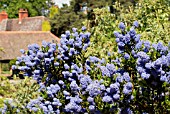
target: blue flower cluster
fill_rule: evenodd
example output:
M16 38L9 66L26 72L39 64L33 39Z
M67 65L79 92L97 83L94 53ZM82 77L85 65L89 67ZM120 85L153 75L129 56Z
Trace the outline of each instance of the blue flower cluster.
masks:
M55 98L54 98L50 100L42 99L44 98L40 97L39 98L32 100L28 103L26 108L27 108L31 111L36 112L41 111L46 114L52 113L59 114L60 114L60 112L59 107L63 105L62 104L59 99Z
M150 41L144 41L140 40L140 35L136 33L135 29L139 26L137 21L135 21L129 31L127 31L126 32L124 23L120 23L119 27L121 30L121 32L114 32L114 33L118 47L118 52L120 55L120 57L113 61L120 67L118 71L119 73L116 80L119 82L123 82L123 78L126 83L123 88L123 92L125 95L132 94L136 94L136 91L141 91L141 94L138 94L140 97L139 99L147 97L150 97L150 100L146 101L140 101L143 102L147 102L149 106L150 104L151 106L150 102L157 101L165 101L164 97L159 97L161 96L165 93L169 94L170 93L166 91L170 83L170 79L169 75L170 69L169 70L170 65L169 56L170 54L169 47L164 45L162 42L158 42L157 44L153 43L152 45ZM146 92L148 95L150 96L146 96ZM147 106L150 108L152 107Z
M129 31L126 31L126 27L124 23L121 22L119 26L121 32L114 32L116 39L118 50L114 60L108 61L103 58L101 59L95 56L84 57L90 42L90 33L85 32L86 28L82 26L82 32L78 33L76 28L73 28L73 33L66 31L65 34L61 35L61 39L59 44L43 42L41 49L37 44L29 45L28 47L29 51L21 50L22 56L17 58L16 65L11 67L14 69L18 69L26 76L32 76L36 79L40 86L39 90L43 95L36 99L30 101L26 107L31 111L36 112L41 111L46 114L50 113L54 113L58 114L62 112L67 113L119 113L117 112L124 114L141 113L145 112L150 113L150 111L155 109L154 106L158 106L159 102L165 101L165 94L169 95L167 88L170 82L170 53L169 48L162 43L152 44L148 41L139 40L141 36L134 31L139 25L137 21L135 21Z

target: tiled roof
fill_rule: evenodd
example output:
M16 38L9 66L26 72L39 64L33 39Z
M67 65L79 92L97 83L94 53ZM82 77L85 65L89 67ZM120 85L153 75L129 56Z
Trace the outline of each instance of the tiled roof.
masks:
M47 19L43 16L37 16L35 17L29 17L22 19L22 21L23 22L19 23L19 19L18 18L16 19L7 19L6 21L6 19L1 22L0 23L0 31L41 31L42 29L42 22Z
M1 30L0 35L0 47L4 49L3 50L2 53L0 50L0 60L10 60L15 58L19 56L21 56L20 49L24 49L27 50L28 45L31 44L35 43L41 45L43 40L49 42L53 42L51 41L58 42L59 42L60 39L54 35L50 32L36 31L6 31L2 32Z

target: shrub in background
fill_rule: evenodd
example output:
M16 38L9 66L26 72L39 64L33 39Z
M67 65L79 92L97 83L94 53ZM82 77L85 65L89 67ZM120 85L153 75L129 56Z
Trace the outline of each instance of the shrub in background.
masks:
M140 24L139 29L140 33L141 31L142 39L149 40L153 42L163 41L164 43L168 43L170 38L168 34L170 34L170 25L169 21L170 3L169 4L168 0L153 0L155 1L147 0L139 0L135 7L129 7L129 9L122 8L124 7L119 5L121 4L116 3L114 7L119 11L117 16L117 20L121 21L126 23L126 25L130 25L132 21L138 20Z
M126 8L121 5L117 2L116 2L114 6L115 12L114 14L110 13L107 8L98 9L94 9L95 21L94 19L95 25L95 26L91 28L89 26L88 29L91 33L91 44L89 49L88 47L88 55L95 55L99 57L100 58L105 58L107 61L109 57L104 55L111 54L117 50L117 45L114 39L113 30L117 30L119 29L117 26L121 21L124 22L127 27L128 30L129 28L130 30L129 25L131 25L133 21L138 20L140 24L140 25L137 30L137 32L141 34L141 39L148 40L152 41L150 42L154 42L163 41L167 45L170 38L169 37L169 25L170 27L169 20L169 15L170 9L169 5L167 1L156 0L153 2L144 0L140 0L135 6L132 6L128 8L126 6ZM84 21L84 25L88 25L88 21Z
M19 112L24 113L26 113L27 109L23 106L27 106L26 105L30 100L31 99L37 98L38 92L39 85L33 80L31 78L25 77L25 79L23 80L16 79L14 80L8 80L7 78L1 77L1 81L0 94L1 96L0 101L0 105L1 109L6 103L9 107L8 101L10 103L12 107L9 108L7 112L12 114L17 111L22 110ZM15 108L13 107L16 106ZM3 114L3 111L2 112Z
M88 53L87 53L90 57L90 55L94 55L100 58L105 58L107 61L108 57L107 54L110 53L115 52L117 48L116 43L114 37L113 30L116 30L117 28L116 23L118 23L116 19L116 15L109 12L107 8L104 8L100 9L94 9L95 19L96 26L95 26L91 28L87 27L87 28L91 33L91 44L89 48L88 49ZM84 24L86 25L88 22L89 21L85 21Z
M0 87L0 95L3 99L4 96L8 98L12 96L11 95L9 95L15 91L15 89L11 84L7 78L8 77L5 77L1 76L0 79L1 86Z
M139 0L137 4L128 8L121 5L117 2L113 6L115 10L115 13L113 14L110 13L107 8L98 9L94 9L95 20L94 21L96 26L92 27L93 28L88 28L92 34L91 37L92 44L90 49L91 53L103 53L107 53L106 50L111 52L116 50L116 46L111 46L116 44L113 38L113 30L118 30L118 26L117 28L118 23L123 22L124 22L127 27L132 24L133 21L137 20L141 24L140 25L137 30L137 32L141 34L141 39L148 40L157 43L158 41L162 41L167 44L169 42L170 36L169 38L170 30L169 15L170 9L169 4L167 0L153 0L155 1L147 0ZM84 25L88 25L88 21L84 21ZM104 54L103 55L101 54L102 57L104 57ZM96 51L92 51L94 50L95 47Z

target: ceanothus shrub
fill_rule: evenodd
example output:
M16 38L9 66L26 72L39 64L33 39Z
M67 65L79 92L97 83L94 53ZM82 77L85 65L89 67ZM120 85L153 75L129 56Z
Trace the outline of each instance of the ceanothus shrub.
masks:
M22 56L17 58L16 64L12 69L18 69L26 76L32 76L40 86L39 90L41 93L38 98L31 100L25 107L30 111L27 113L44 113L46 114L53 113L57 114L62 113L97 113L101 114L108 113L130 114L135 113L168 113L169 94L170 72L170 55L169 48L160 42L157 44L152 44L148 41L141 41L140 36L134 29L138 27L138 23L136 20L132 26L128 31L123 23L119 23L120 32L114 32L117 44L117 52L112 55L114 59L107 60L92 56L86 57L85 55L87 47L90 45L90 33L85 32L85 27L82 27L82 32L77 32L77 28L73 28L73 32L67 31L65 34L61 35L61 39L59 44L43 42L43 46L40 48L37 44L29 45L28 47L28 51L20 50L23 54ZM6 106L1 112L9 111Z

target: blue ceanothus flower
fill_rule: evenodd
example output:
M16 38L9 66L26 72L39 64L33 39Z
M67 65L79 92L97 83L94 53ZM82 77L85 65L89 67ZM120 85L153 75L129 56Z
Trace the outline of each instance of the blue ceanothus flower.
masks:
M96 80L94 81L93 81L87 86L86 90L92 98L93 97L94 97L100 94L101 92L100 86L100 82Z
M69 97L70 102L66 105L65 104L65 108L64 108L66 112L71 112L78 113L76 112L80 113L84 111L83 108L80 104L82 101L81 97L80 99L78 95L74 97Z
M169 53L166 46L165 46L160 42L157 43L159 44L155 44L151 45L149 41L145 41L144 44L144 52L138 52L137 67L137 69L139 73L143 79L148 80L152 78L154 79L152 80L155 86L156 83L154 82L159 79L159 81L165 82L169 83L167 77L166 72L168 71L166 70L169 66L169 60L168 62ZM149 51L149 49L155 49L156 53L158 53L161 55L158 58L154 59L147 54ZM158 81L157 83L159 83Z
M119 27L122 31L125 30L125 24L122 22L120 22Z
M105 95L102 99L103 102L111 103L113 100L111 96L106 95L106 97Z
M126 96L127 95L131 93L133 88L133 84L131 82L127 82L129 83L124 84L123 92Z
M139 27L139 25L138 21L134 21L133 26L137 27L135 28Z

